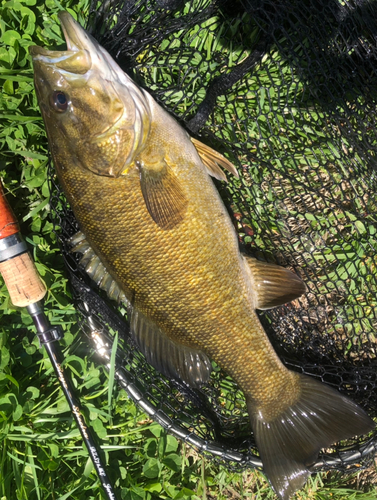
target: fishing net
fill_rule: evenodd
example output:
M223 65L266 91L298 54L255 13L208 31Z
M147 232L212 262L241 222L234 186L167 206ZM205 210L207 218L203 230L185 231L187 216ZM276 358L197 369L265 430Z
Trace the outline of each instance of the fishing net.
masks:
M121 1L111 0L99 4L93 1L87 27L118 63L195 137L227 156L239 170L240 179L230 178L228 184L216 183L232 218L243 250L252 256L292 268L306 283L307 293L290 304L259 314L277 354L289 368L313 376L349 395L373 417L377 416L377 365L376 354L377 300L377 195L376 191L377 3L360 0L257 0L233 1L190 0ZM129 338L125 310L110 302L78 266L79 255L71 255L67 239L77 231L77 225L52 174L52 207L84 331L96 341L97 351L106 358L115 331L120 332L116 377L146 412L174 434L233 468L262 466L250 428L244 397L234 382L218 368L214 372L209 385L197 391L167 379L150 367ZM344 442L323 451L314 469L344 469L365 463L374 456L377 433L370 436Z

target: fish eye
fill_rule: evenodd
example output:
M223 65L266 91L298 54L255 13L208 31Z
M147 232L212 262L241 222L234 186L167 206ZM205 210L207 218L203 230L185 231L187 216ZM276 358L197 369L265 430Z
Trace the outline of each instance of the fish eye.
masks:
M52 97L51 102L56 111L61 112L67 111L66 110L68 106L68 101L67 97L65 93L61 91L54 91Z

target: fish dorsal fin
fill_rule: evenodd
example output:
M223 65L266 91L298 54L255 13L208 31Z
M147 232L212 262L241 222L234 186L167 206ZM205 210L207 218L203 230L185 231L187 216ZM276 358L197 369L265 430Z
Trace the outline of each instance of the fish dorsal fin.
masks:
M135 309L131 311L131 332L136 344L144 355L148 363L168 378L177 379L183 381L193 388L198 388L207 383L209 379L212 368L211 363L207 356L202 351L181 345L169 339L165 333L153 322Z
M226 158L221 154L196 139L191 137L191 140L195 147L199 155L209 174L219 180L227 182L227 179L224 173L220 167L224 168L226 170L238 178L239 174L233 164Z
M82 254L79 264L83 267L92 280L102 289L106 292L109 298L118 302L118 303L123 302L128 303L125 294L121 288L111 275L98 256L88 242L83 232L79 231L69 239L68 243L72 245L71 252L76 252Z
M255 308L263 310L268 309L282 305L297 298L305 292L305 284L297 275L288 269L277 265L265 262L259 261L251 257L244 255L245 262L248 269L251 274L256 300Z
M188 203L187 199L179 181L171 168L163 158L155 163L147 164L137 161L136 164L140 173L141 190L149 213L158 226L163 229L168 230L173 228L183 220Z

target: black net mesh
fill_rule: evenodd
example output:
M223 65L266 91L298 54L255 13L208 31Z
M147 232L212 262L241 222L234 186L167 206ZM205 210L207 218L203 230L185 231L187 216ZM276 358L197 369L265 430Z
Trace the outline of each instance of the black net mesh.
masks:
M262 321L276 351L289 368L312 375L350 395L373 417L377 416L376 376L377 278L376 109L377 97L377 4L369 1L307 0L274 0L226 1L196 0L110 1L92 4L88 28L124 69L182 124L190 133L228 157L238 167L240 178L218 186L239 235L241 247L250 254L294 269L305 281L308 293L290 304L261 314ZM52 204L76 299L83 318L83 327L90 335L97 329L110 345L114 330L121 333L117 375L134 399L151 415L178 436L236 467L261 465L253 440L243 396L232 380L219 370L214 373L210 385L199 391L169 381L149 367L128 338L124 310L108 302L79 268L77 259L68 252L67 240L78 228L53 180ZM374 455L376 435L339 444L321 454L317 467L342 469L363 463Z

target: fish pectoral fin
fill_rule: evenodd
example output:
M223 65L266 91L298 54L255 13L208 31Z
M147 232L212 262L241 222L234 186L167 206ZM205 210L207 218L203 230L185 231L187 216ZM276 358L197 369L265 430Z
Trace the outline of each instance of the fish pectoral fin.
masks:
M277 265L257 260L251 257L244 255L246 265L252 276L253 286L256 301L255 308L263 310L273 308L291 301L297 298L304 293L306 289L303 281L294 273L288 269Z
M168 378L177 379L183 381L193 388L198 388L207 383L209 379L212 368L209 358L200 350L184 346L169 339L165 333L152 321L136 310L134 308L131 313L131 333L134 340L140 350L144 355L148 363Z
M306 480L310 474L309 467L314 464L320 450L329 447L336 442L368 433L376 427L373 421L364 410L351 400L323 383L305 375L295 374L298 380L297 399L293 404L279 411L279 405L284 404L284 398L276 402L273 418L268 418L269 411L265 412L263 407L254 407L251 398L246 397L253 430L256 442L263 464L263 469L273 488L281 500L286 500L305 484Z
M226 170L238 178L239 174L233 164L226 158L221 154L196 139L191 137L191 140L195 147L200 157L202 162L206 168L209 175L219 180L227 182L227 179L224 173L220 167L224 168Z
M151 165L146 165L142 162L136 162L140 175L141 189L148 212L159 227L166 230L173 228L182 221L186 212L188 201L179 181L171 168L163 158L159 161Z

